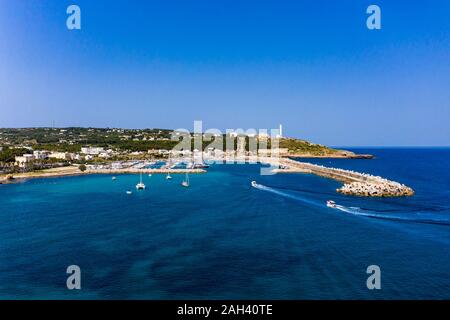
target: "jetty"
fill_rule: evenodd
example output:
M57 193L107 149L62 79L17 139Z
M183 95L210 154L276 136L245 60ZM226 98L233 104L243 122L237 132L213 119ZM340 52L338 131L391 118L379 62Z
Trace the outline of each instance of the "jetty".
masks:
M189 173L195 174L206 173L206 170L196 168L188 169L161 168L123 168L119 169L89 169L85 171L85 173L92 174L140 174L138 173L147 174L184 174Z
M141 174L139 173L148 174L184 174L188 173L197 174L205 173L206 170L195 168L188 169L160 168L151 168L129 167L119 168L87 166L86 171L81 171L77 165L72 165L72 166L49 169L45 170L22 173L3 175L0 176L0 184L7 184L16 183L24 180L36 178L52 178L70 176L77 176L95 174L113 174L117 175L122 174Z
M410 196L414 195L414 190L406 185L377 176L365 173L355 172L357 171L322 166L305 162L301 162L285 158L280 159L264 158L260 162L272 165L278 165L279 169L274 169L274 172L281 173L309 173L328 178L344 183L344 185L336 190L337 192L348 195L378 197L389 197Z

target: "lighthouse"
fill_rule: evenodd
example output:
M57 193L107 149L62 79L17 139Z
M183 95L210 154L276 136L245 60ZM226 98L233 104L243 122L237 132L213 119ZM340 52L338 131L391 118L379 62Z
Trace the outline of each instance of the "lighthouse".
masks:
M277 135L276 134L276 138L282 138L283 137L282 132L282 126L280 123L279 127L279 131Z

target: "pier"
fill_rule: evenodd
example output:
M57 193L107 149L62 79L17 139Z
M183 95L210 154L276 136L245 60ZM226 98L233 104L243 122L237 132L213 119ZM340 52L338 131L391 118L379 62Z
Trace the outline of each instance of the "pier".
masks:
M305 162L299 162L291 159L283 158L278 160L271 158L267 158L259 160L263 163L274 165L279 164L280 168L273 170L278 173L309 173L324 177L333 179L345 184L336 190L337 192L348 195L360 196L383 197L387 197L410 196L414 195L414 190L406 185L377 176L344 169L326 167Z
M146 168L123 168L121 169L89 169L85 171L85 173L92 174L140 174L138 173L147 174L181 174L190 173L195 174L206 173L206 170L200 169L182 169L160 168L152 168L154 169Z

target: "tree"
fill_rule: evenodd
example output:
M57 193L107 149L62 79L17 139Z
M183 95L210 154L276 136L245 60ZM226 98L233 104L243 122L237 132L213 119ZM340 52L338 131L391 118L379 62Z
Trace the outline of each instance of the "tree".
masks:
M79 166L79 170L83 172L87 170L87 169L86 165L82 164Z

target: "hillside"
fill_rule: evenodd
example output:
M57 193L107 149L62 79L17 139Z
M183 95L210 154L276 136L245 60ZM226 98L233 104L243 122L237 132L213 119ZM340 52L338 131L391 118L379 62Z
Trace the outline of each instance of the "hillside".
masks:
M74 128L26 128L0 129L0 146L3 150L4 155L3 160L14 158L14 155L19 154L24 150L13 152L11 150L17 148L31 148L35 150L43 150L67 152L80 152L82 146L95 146L115 149L122 151L144 151L162 149L170 150L179 142L171 140L171 134L174 130L164 129L130 129L108 128ZM288 155L299 157L359 157L350 151L337 150L318 144L311 143L307 141L293 138L281 138L279 144L279 148L285 148L289 150ZM203 141L203 149L207 148L211 141ZM247 138L247 149L248 151L249 139L257 139L257 137ZM223 136L224 144L225 150L225 136ZM237 147L236 141L234 147L235 151ZM270 147L270 139L267 147Z

